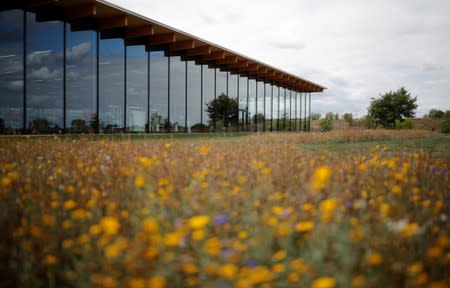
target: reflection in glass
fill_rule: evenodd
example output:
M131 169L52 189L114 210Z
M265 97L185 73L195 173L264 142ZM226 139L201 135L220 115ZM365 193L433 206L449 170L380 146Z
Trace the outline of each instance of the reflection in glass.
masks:
M256 114L255 118L257 126L257 131L264 131L265 124L264 124L266 120L265 113L264 108L265 110L265 102L264 104L265 97L264 82L259 81L257 84L256 92L257 92L256 110Z
M156 52L150 52L150 132L168 132L168 59L161 50Z
M292 131L292 91L288 89L286 89L286 99L287 105L286 109L287 119L287 125L286 130L288 131Z
M126 68L127 75L126 80L127 96L126 119L127 121L126 130L130 132L145 132L147 123L148 91L147 92L149 79L148 74L148 54L145 50L145 46L139 45L141 46L127 46L127 70Z
M18 134L23 127L23 61L23 32L24 28L23 23L24 12L20 10L10 10L8 11L0 11L0 89L1 93L0 100L0 134Z
M27 52L26 50L27 58L26 88L27 94L27 118L26 120L27 126L31 133L61 133L63 126L63 46L64 23L58 21L44 22L37 22L33 13L27 12Z
M279 131L279 87L274 85L272 88L273 94L272 92L273 97L272 116L273 114L272 129L274 131Z
M234 105L239 106L239 104L237 100L238 98L238 83L239 77L240 76L229 73L228 76L228 95L230 99L236 100ZM238 125L239 127L238 120L238 116L237 118L235 114L234 118L235 120L230 123L228 123L228 131L238 131ZM236 106L234 111L237 111L237 113L240 113L236 110Z
M124 60L125 52L123 39L108 39L99 41L99 113L100 133L115 133L123 131L124 127L124 111L125 92L124 73L125 65Z
M265 125L265 131L272 131L272 91L273 93L272 85L268 83L266 83L264 87L265 87L265 99L264 103L265 107L265 120L266 118Z
M206 126L202 125L202 113L201 109L202 105L201 92L201 73L202 65L195 65L195 61L188 61L188 70L187 75L188 79L187 88L188 86L187 95L187 124L188 132L204 132Z
M202 123L208 126L208 129L204 132L213 131L214 131L214 127L215 123L210 118L206 110L207 104L214 100L215 98L215 69L209 69L208 66L204 65L202 66L203 72L203 103L202 107L203 119L204 123Z
M300 129L298 130L303 131L303 122L302 118L303 112L302 113L303 109L302 103L303 99L303 93L298 93L300 94L299 97L299 121Z
M170 57L170 121L170 132L186 132L185 104L186 106L186 63L181 61L180 57Z
M256 90L256 80L252 79L249 79L248 86L249 90L248 107L248 111L249 117L251 121L250 130L252 131L256 131L257 127L256 107L257 103L256 98L257 97Z
M227 73L223 72L218 69L216 69L216 89L215 94L217 100L220 96L224 96L228 97L227 78ZM225 118L222 118L224 119L217 120L215 124L216 130L217 131L226 131L228 123L225 123ZM227 115L228 111L226 111L227 106L225 104L224 109L224 111L217 111L215 112L220 114L223 113L223 115ZM219 107L220 106L216 106L216 111Z
M66 26L66 41L67 45L66 50L66 99L67 103L66 120L67 133L95 133L97 126L96 107L96 42L97 33L93 31L88 31L72 32L68 23Z
M247 77L243 77L239 76L238 80L239 88L238 90L239 94L239 105L239 130L242 131L248 131L249 120L248 113L248 81Z

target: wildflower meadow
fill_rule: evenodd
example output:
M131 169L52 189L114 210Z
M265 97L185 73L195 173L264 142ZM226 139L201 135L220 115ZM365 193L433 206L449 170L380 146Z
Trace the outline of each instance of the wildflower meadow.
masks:
M155 137L61 136L0 138L0 280L3 287L128 287L132 288L193 287L225 288L230 287L415 287L444 288L450 286L450 224L449 137L426 131L348 131L326 133L273 133L215 137Z

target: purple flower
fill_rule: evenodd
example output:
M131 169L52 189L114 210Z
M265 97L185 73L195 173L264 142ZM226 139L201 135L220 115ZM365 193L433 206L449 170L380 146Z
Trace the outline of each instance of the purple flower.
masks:
M258 262L257 261L253 259L249 259L246 263L246 267L247 266L251 268L253 268L257 266L258 264Z
M222 225L228 222L228 216L224 214L220 214L222 215L217 215L214 219L214 224L217 225Z

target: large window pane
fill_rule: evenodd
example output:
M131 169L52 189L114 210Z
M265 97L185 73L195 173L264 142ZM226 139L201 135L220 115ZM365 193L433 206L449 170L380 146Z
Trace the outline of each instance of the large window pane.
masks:
M279 131L279 88L278 86L272 86L273 92L273 99L272 116L273 114L272 129L275 131Z
M264 102L265 108L265 120L266 118L265 125L265 130L268 131L272 131L272 90L272 85L271 85L268 83L266 83L265 86L265 98Z
M280 120L280 128L279 126L280 131L285 131L286 129L286 121L287 117L286 112L286 89L284 88L280 88L280 104L279 102L280 108L279 116Z
M242 131L248 131L248 125L249 121L248 112L248 79L245 77L240 77L240 75L238 80L239 82L239 130Z
M256 94L256 80L250 78L249 83L249 91L248 110L249 116L251 120L251 125L250 130L252 131L256 131L257 123L256 118L257 120L256 113L256 103L257 105L256 99L257 95Z
M186 121L185 115L186 99L185 101L186 93L185 89L186 81L185 79L186 75L186 63L181 61L180 57L171 57L170 60L170 126L170 132L185 132L185 119Z
M126 129L131 132L145 132L148 121L147 111L148 107L148 83L149 79L148 74L148 52L145 51L145 46L127 46L127 75L126 79L127 81L126 85L127 89L127 104L126 111L127 115L126 120L127 120Z
M66 24L67 33L66 64L66 97L67 101L66 122L67 131L70 133L92 133L96 131L97 124L96 105L96 41L97 33L93 31L89 31L71 32L70 25Z
M12 10L8 11L0 11L0 89L1 93L0 102L0 134L18 134L23 126L23 36L23 21L24 13L20 10Z
M205 130L207 131L211 130L212 132L214 128L214 124L208 113L206 109L207 108L207 104L214 100L215 98L215 70L213 69L207 68L209 67L205 65L202 67L203 71L203 103L202 108L203 118L204 124L208 126L208 129Z
M292 102L291 104L292 98L292 91L288 89L286 89L286 113L287 125L286 129L287 131L291 131L292 129Z
M229 98L233 100L231 103L235 103L233 113L231 113L230 117L231 119L229 124L228 122L228 131L238 131L238 117L239 112L238 111L238 107L239 105L237 101L238 93L238 75L234 75L229 73L228 76L228 94Z
M264 121L265 123L265 112L264 110L265 106L264 102L265 98L264 91L264 83L262 82L257 82L257 94L256 113L256 117L257 131L263 131L265 126Z
M150 129L151 132L168 132L168 59L161 50L157 52L150 52Z
M218 69L216 69L216 99L219 97L224 97L222 96L228 97L227 80L227 73L223 72ZM228 124L226 120L226 117L218 117L216 123L215 122L216 128L216 130L221 132L226 131ZM219 115L226 116L229 112L227 111L227 107L226 105L223 107L224 111L217 111L217 109L223 109L218 106L216 106L216 112Z
M201 73L202 65L195 65L195 62L189 60L188 65L188 81L187 85L188 89L187 94L187 122L188 132L203 132L206 126L201 123L202 117L202 110L201 87Z
M44 22L36 22L34 14L27 12L27 19L27 79L26 83L27 87L27 126L31 133L61 133L63 126L63 44L64 24L58 21Z
M123 131L124 127L124 103L125 99L124 66L124 58L125 52L123 39L109 39L107 40L100 40L99 45L99 111L101 132L106 133L115 133Z

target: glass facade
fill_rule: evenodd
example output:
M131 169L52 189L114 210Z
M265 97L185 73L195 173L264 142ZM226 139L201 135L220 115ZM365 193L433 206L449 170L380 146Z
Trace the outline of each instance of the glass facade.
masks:
M24 38L24 12L20 10L0 11L0 37L1 41L0 50L0 87L1 91L0 104L0 134L15 134L20 133L24 125L23 121L24 93L24 53L23 48Z
M83 26L78 22L46 21L47 13L37 21L35 13L18 9L0 11L0 122L0 134L39 133L143 133L179 132L183 133L247 131L309 131L310 93L298 92L250 77L239 75L239 70L227 71L227 66L216 67L210 62L195 62L190 57L166 56L167 51L149 51L137 41L127 41L127 46L120 32L102 33L95 31L93 26Z
M66 24L66 67L66 128L69 133L92 133L96 132L97 106L97 85L96 79L97 71L97 53L97 32L91 31L86 31L72 32L70 24Z
M168 90L169 80L169 66L168 57L165 57L163 51L158 51L156 52L150 52L150 116L150 132L160 133L161 132L168 132L169 127L168 118L168 100L169 94Z
M148 100L149 96L148 92L149 82L149 57L148 52L145 51L145 46L128 46L126 52L127 57L126 61L126 132L144 132L148 131Z

